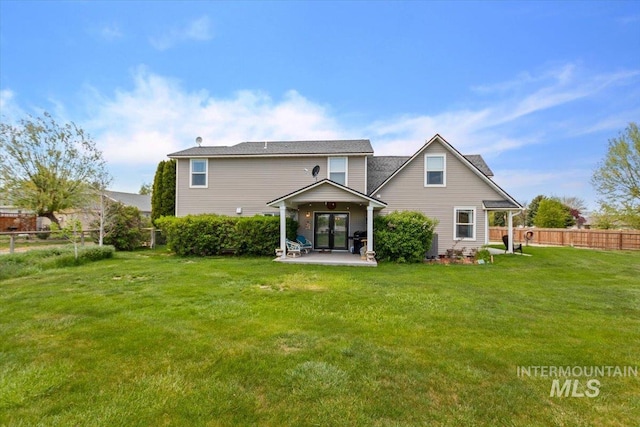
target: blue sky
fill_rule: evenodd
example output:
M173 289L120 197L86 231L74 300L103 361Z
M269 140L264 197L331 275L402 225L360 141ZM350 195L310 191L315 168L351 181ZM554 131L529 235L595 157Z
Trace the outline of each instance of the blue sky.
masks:
M437 132L464 154L482 154L496 175L494 179L519 201L526 202L538 194L582 197L592 209L597 200L589 181L593 170L606 153L607 140L618 135L630 121L640 121L640 2L252 2L16 1L0 0L0 113L4 122L47 110L61 121L72 121L89 131L109 162L114 190L137 192L141 184L152 182L157 163L169 153L192 146L199 135L206 145L232 145L243 141L368 138L378 155L411 155Z

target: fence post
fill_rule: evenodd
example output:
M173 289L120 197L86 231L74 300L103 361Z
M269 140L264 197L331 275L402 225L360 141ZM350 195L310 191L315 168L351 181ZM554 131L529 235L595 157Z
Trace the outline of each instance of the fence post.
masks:
M151 230L150 243L150 247L152 250L155 246L155 228L152 227Z
M10 254L12 254L14 253L15 245L15 235L11 234L13 235L10 235Z

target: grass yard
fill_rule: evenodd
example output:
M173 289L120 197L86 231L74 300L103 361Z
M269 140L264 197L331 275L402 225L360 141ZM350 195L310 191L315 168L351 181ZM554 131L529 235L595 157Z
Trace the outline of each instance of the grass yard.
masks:
M607 252L566 248L525 248L533 257L498 256L494 265L383 265L373 268L286 265L258 258L176 258L160 250L116 255L113 259L0 281L0 426L148 426L171 425L222 426L551 426L637 426L640 422L640 377L598 376L597 397L550 397L553 378L517 376L518 366L640 366L640 252ZM594 391L585 385L592 377L579 377L577 394Z

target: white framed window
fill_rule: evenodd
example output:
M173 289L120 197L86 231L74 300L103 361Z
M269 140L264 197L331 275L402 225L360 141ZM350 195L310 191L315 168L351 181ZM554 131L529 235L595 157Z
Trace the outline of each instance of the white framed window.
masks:
M190 164L190 188L208 188L208 159L191 159Z
M442 187L446 186L446 157L443 153L439 155L425 155L425 187Z
M333 181L342 185L347 186L348 184L348 176L347 172L348 168L348 157L329 157L328 162L328 178Z
M454 240L476 240L476 207L454 207Z

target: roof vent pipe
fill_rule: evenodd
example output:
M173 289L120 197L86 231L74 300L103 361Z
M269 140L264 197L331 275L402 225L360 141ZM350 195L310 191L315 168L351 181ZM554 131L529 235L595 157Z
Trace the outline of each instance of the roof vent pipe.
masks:
M264 143L264 147L262 147L266 150L268 148L267 144L268 144L266 140Z

